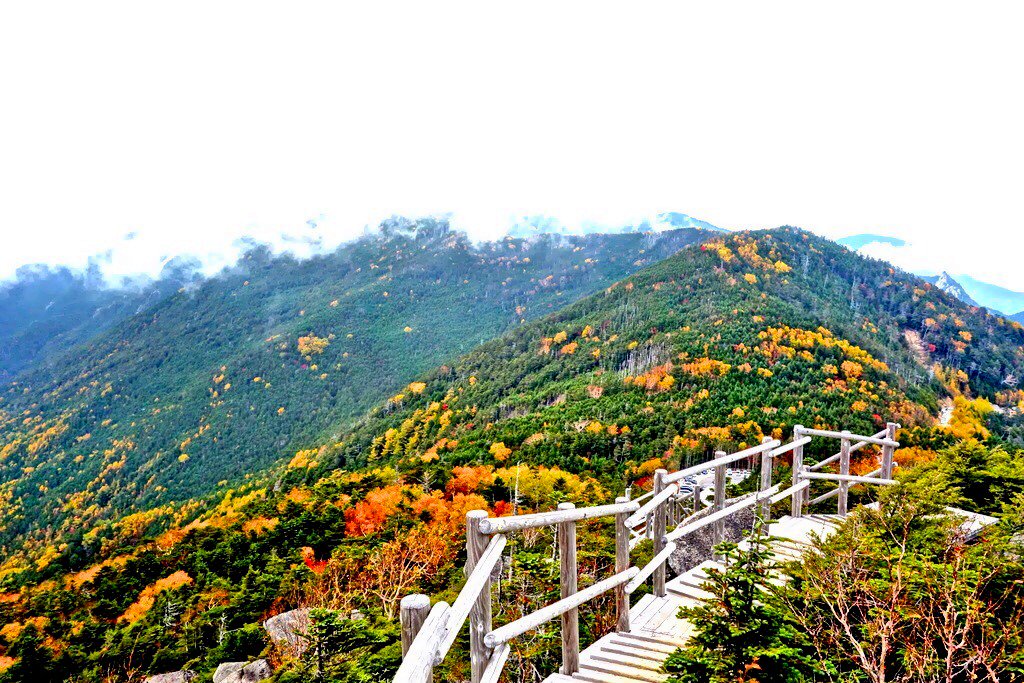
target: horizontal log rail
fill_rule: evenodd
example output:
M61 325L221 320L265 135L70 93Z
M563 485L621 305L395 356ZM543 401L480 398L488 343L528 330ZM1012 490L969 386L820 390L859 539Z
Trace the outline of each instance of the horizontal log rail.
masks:
M899 443L893 440L877 436L865 436L828 430L821 430L804 428L802 432L804 435L826 437L840 439L848 439L851 441L859 441L864 443L899 448Z
M718 458L668 474L665 478L665 483L672 483L689 476L699 474L707 470L718 468L742 460L747 459L768 450L774 449L780 445L781 441L773 439L756 446L728 455Z
M816 471L840 459L842 453L837 453L830 456L812 465L808 466L807 471ZM852 446L850 451L853 452Z
M809 500L807 503L808 506L812 506L826 501L839 495L840 491L838 488L834 488L821 495Z
M769 452L771 457L777 457L809 443L812 441L812 437L808 436L793 441L778 447Z
M665 536L667 541L674 541L717 521L723 520L742 510L755 505L759 502L764 501L780 491L782 485L778 484L766 490L751 494L734 504L705 517L677 528Z
M631 499L631 502L638 502L646 499L654 495L656 493L652 490L641 495Z
M532 630L620 585L627 583L641 571L635 566L596 583L568 597L564 598L498 628L486 634L484 641L487 646L493 648L522 634Z
M840 492L839 488L834 488L808 501L807 505L812 506L838 496ZM874 479L882 473L882 468L879 468L864 476ZM809 485L811 480L805 478L805 483ZM871 482L872 483L880 483L879 479Z
M809 488L811 482L808 480L804 480L799 484L786 488L770 497L770 502L774 504L803 491Z
M678 492L679 488L677 484L672 484L667 487L649 500L629 517L627 519L625 523L627 527L635 527L646 521L647 516L656 508Z
M876 477L813 472L806 472L801 476L806 479L867 484L894 485L898 483L898 480L888 479L884 479Z
M626 594L631 594L642 585L645 580L651 576L656 569L666 562L678 546L672 542L668 542L663 550L660 552L650 561L626 584L625 588Z
M809 467L809 471L815 471L840 459L843 453L839 452ZM860 441L850 445L849 452L853 453L869 445L869 441ZM881 430L870 438L879 438L883 437L887 434L888 430ZM851 438L859 438L855 436Z
M625 503L536 513L523 515L483 519L480 523L480 531L485 534L506 533L528 529L553 525L565 522L572 522L610 516L623 512L631 513L639 509L640 505L636 500Z

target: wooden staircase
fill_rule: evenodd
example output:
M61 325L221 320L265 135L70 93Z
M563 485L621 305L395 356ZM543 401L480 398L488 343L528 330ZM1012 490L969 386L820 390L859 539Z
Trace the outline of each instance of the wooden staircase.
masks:
M697 605L713 596L702 588L709 571L720 564L710 560L669 581L667 577L667 561L692 533L710 526L715 544L725 539L725 519L756 506L762 519L770 519L773 504L789 500L791 513L769 526L773 554L781 561L798 560L816 535L827 535L846 514L851 486L898 484L892 477L898 424L889 422L884 430L869 436L794 426L792 440L786 444L767 436L760 444L732 453L717 450L713 459L672 472L655 470L653 490L632 500L624 496L609 504L579 508L563 501L556 510L493 518L486 510L469 510L466 517L466 581L453 603L432 602L426 595L405 596L401 608L403 659L393 683L430 683L464 626L469 625L470 683L498 683L512 651L511 640L559 619L562 650L561 672L544 680L557 682L580 681L591 683L659 683L667 678L661 667L671 654L690 639L691 626L676 615L683 605ZM560 599L495 628L492 618L492 577L501 563L509 534L546 527L554 528L559 557ZM576 524L602 518L614 518L615 573L582 589L578 587ZM615 630L580 652L578 607L607 593L614 594ZM733 464L760 459L760 481L756 491L730 501L726 500L726 476ZM866 475L850 474L850 454L870 445L880 448L879 468ZM814 438L838 439L840 451L811 465L803 465L803 450ZM695 478L713 472L714 494L711 507L703 510ZM630 552L642 539L650 539L654 556L642 566L633 565ZM773 462L784 455L791 459L789 481L773 482ZM813 506L836 497L836 516L806 514ZM651 593L630 606L630 596L650 580ZM812 485L834 484L818 497L810 498ZM839 472L821 471L832 464Z
M724 569L724 565L716 560L709 560L666 582L666 596L645 595L630 608L630 632L611 633L598 640L580 653L580 670L570 675L555 673L544 680L549 683L660 683L669 677L661 667L676 649L685 645L692 632L692 625L677 616L680 607L697 605L712 596L702 588L711 568ZM786 515L770 525L771 549L777 562L797 561L817 536L824 537L831 533L841 520L837 515L811 515L797 518Z

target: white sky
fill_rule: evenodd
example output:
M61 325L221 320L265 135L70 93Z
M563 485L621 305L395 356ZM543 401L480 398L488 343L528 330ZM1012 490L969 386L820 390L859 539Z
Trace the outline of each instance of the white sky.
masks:
M905 267L961 272L1023 291L1021 195L1024 187L1023 6L1018 2L953 3L825 2L677 3L322 3L200 2L146 3L134 2L3 3L0 17L0 278L27 262L82 264L89 255L113 249L111 273L155 272L162 257L191 252L214 266L235 258L234 241L243 234L278 243L280 234L308 235L307 219L321 217L329 246L392 213L454 212L456 222L480 238L500 235L515 214L552 213L568 223L590 220L612 224L666 210L681 211L731 229L795 224L833 237L871 231L909 239L915 248L901 251Z

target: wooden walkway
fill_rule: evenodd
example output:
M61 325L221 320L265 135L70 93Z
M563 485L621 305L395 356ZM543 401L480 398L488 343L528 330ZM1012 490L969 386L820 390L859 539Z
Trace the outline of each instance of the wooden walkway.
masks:
M666 583L666 596L660 598L646 594L630 608L630 633L609 633L580 653L580 670L570 676L557 673L545 678L545 683L660 683L669 677L662 670L663 663L679 647L685 645L692 631L692 625L676 616L680 607L697 605L711 595L701 588L707 577L707 570L714 567L723 568L722 564L714 560L709 560ZM771 548L778 561L798 560L816 535L824 537L834 529L840 519L834 515L809 515L798 518L785 516L770 525L769 534L774 539Z

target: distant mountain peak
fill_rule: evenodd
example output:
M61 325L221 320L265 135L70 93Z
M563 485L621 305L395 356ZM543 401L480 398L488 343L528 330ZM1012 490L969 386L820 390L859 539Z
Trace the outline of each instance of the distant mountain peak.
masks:
M980 305L971 297L960 283L955 280L947 271L943 271L938 276L925 276L922 278L931 283L941 290L972 306Z

